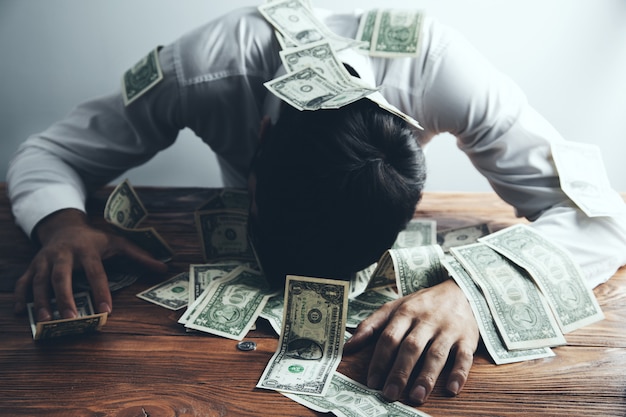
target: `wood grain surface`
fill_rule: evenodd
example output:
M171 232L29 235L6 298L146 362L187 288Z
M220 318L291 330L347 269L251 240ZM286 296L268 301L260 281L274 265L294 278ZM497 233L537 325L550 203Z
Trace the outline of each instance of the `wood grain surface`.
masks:
M203 263L193 220L193 210L216 190L186 188L182 189L137 188L150 214L145 224L155 226L176 252L168 274L159 277L139 273L138 282L113 294L114 310L102 332L96 335L37 342L33 341L27 317L14 315L11 290L17 277L23 272L36 249L13 223L6 197L6 189L3 183L0 187L0 285L0 352L0 416L110 416L133 417L217 416L321 416L276 392L254 388L260 375L277 346L278 338L264 320L258 320L257 329L246 338L257 342L257 349L250 352L237 351L235 341L202 333L188 333L176 322L183 311L173 312L136 298L135 294L161 280L188 269L189 263ZM556 357L500 366L494 365L480 346L468 382L460 395L453 398L447 396L440 380L426 404L418 408L434 416L626 416L626 269L622 268L610 281L594 290L607 319L566 335L568 345L554 349ZM426 193L416 215L436 219L440 229L486 222L495 230L523 220L516 219L511 208L491 193ZM372 352L371 347L343 358L339 371L363 383L366 379L368 361ZM89 203L89 211L95 223L103 225L102 210L110 188L97 193Z

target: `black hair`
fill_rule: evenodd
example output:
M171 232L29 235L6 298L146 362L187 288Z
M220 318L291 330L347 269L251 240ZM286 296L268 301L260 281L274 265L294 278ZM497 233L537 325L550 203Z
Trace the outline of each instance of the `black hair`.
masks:
M376 261L393 243L399 233L413 216L422 191L426 176L424 156L412 131L405 122L367 99L361 99L349 105L333 110L299 111L283 103L280 117L261 144L252 166L256 179L255 201L258 216L251 217L250 225L257 254L266 277L276 286L283 286L286 274L314 276L335 279L349 279L352 274Z

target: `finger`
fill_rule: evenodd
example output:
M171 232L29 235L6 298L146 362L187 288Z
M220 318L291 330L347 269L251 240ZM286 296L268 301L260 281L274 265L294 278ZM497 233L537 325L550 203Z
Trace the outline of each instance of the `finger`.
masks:
M427 344L431 338L431 334L423 331L413 330L403 339L400 346L392 367L388 375L382 392L386 399L393 401L398 400L406 387L415 367L423 353Z
M72 288L72 275L73 263L65 258L60 258L55 262L50 275L52 285L55 295L57 308L62 318L74 318L78 315L74 299Z
M82 265L91 288L95 306L98 313L112 313L112 298L108 283L108 279L102 261L99 257L94 258L90 257L82 260Z
M473 356L474 349L464 343L460 343L457 348L455 354L455 360L452 369L448 378L446 388L451 394L456 396L461 391L467 380L473 361Z
M424 403L427 398L433 390L435 383L442 371L448 359L452 346L448 341L439 338L434 340L430 346L426 350L424 354L425 358L421 369L417 377L409 394L409 399L413 402L420 404Z
M30 290L32 285L33 279L33 274L30 266L24 274L19 277L15 285L14 292L14 296L15 304L14 309L16 314L21 314L25 312L26 308L29 290Z
M43 262L34 266L32 282L33 300L33 306L37 321L48 321L52 319L52 313L50 305L50 270L47 262Z
M156 273L165 273L168 269L167 265L163 262L156 259L146 251L131 243L124 239L120 239L115 242L118 248L118 253L125 256L136 263Z
M396 312L392 320L390 320L380 334L369 367L367 384L370 388L379 389L383 386L388 372L391 367L400 345L411 326L413 319L401 313Z

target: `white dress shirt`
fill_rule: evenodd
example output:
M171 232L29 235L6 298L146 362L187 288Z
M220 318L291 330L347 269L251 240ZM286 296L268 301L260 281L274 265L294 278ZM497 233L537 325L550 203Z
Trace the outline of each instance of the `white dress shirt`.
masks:
M21 145L12 161L7 175L9 196L18 223L29 236L39 221L55 211L66 208L85 210L85 198L90 191L114 179L130 168L142 164L174 142L181 128L190 128L217 154L225 186L245 186L248 165L255 149L260 121L266 113L276 119L276 99L262 84L281 72L280 47L275 38L273 29L254 8L232 12L193 31L160 50L159 58L164 78L144 95L126 107L120 91L79 105L65 118L41 133L31 136ZM497 71L457 33L427 16L422 26L420 53L416 58L374 58L348 50L338 54L342 60L353 67L365 81L378 87L389 102L420 122L424 129L415 133L423 147L439 133L447 132L456 136L458 146L487 179L500 197L514 207L517 215L533 220L532 225L545 236L568 250L583 269L591 288L609 279L620 266L626 264L626 214L609 217L587 217L562 191L550 148L552 143L565 139L528 104L524 95L512 81ZM333 32L346 37L356 37L360 14L338 14L317 10L318 15Z

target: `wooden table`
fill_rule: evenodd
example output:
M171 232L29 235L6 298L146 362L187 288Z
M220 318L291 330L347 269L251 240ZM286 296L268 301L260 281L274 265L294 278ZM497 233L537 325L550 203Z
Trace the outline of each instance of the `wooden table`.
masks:
M15 225L10 214L5 185L0 183L0 228L1 232L0 281L6 292L0 292L0 416L126 416L131 417L194 416L320 416L276 392L254 388L279 339L264 320L259 320L257 327L248 337L259 345L254 352L237 351L235 341L205 334L189 333L176 321L183 311L173 312L136 298L135 294L158 281L188 269L189 263L203 263L192 217L194 208L214 191L205 189L174 189L138 188L138 192L151 214L147 224L154 225L176 251L169 275L160 277L143 276L133 285L114 294L114 310L102 332L93 336L61 339L41 344L33 341L27 316L14 316L12 294L6 291L27 265L35 250ZM433 416L626 416L626 269L622 268L610 281L594 290L607 319L566 335L568 345L554 349L556 357L507 365L494 366L483 348L478 349L470 377L461 395L452 399L446 395L443 383L439 381L428 402L419 408ZM440 229L486 221L496 229L517 222L511 209L491 193L427 193L417 214L437 219ZM365 383L370 348L344 358L338 371ZM102 209L110 190L102 190L89 202L89 209L96 222L101 222Z

